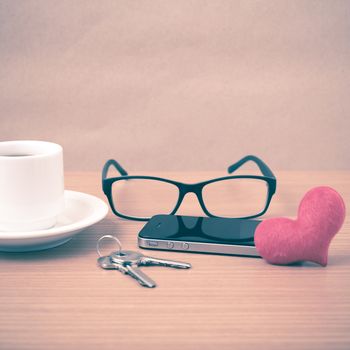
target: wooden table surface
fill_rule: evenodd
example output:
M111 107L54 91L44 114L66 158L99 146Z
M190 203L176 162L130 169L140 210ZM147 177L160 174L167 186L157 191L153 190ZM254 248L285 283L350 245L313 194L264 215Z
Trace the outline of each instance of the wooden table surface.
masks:
M0 253L0 349L184 349L350 349L350 229L348 216L343 227L331 244L329 264L326 268L309 263L286 267L269 265L261 259L211 255L153 251L153 256L183 260L192 264L193 268L189 270L179 270L148 266L147 273L159 284L156 289L148 289L138 286L133 279L114 271L105 271L96 266L95 243L102 234L116 234L123 243L124 248L137 249L137 234L143 223L118 219L110 213L106 219L78 235L69 242L59 247L44 251L21 254L15 253ZM350 209L350 172L282 172L277 172L278 188L266 217L278 215L294 217L300 199L307 190L318 185L329 185L339 191ZM66 188L92 194L104 199L100 187L100 175L96 173L66 173ZM216 172L200 172L196 173L154 173L159 175L190 182L223 174ZM202 214L195 199L189 196L181 208L180 214Z

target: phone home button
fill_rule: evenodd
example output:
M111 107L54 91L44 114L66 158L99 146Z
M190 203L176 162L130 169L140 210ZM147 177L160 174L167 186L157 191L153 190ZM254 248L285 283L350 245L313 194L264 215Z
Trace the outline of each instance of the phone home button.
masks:
M189 244L187 243L183 243L182 247L184 250L188 250L189 248Z
M168 241L167 246L169 249L173 249L174 247L174 243L173 242L169 242Z

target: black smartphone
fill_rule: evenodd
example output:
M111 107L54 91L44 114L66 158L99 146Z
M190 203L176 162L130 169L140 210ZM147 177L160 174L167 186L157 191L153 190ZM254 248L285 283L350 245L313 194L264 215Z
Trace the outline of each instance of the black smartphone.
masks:
M252 256L258 257L259 255L254 244L254 235L256 227L262 221L258 220L222 218L220 218L166 215L157 215L152 217L140 231L138 237L138 241L139 247L149 249L169 250L233 255Z

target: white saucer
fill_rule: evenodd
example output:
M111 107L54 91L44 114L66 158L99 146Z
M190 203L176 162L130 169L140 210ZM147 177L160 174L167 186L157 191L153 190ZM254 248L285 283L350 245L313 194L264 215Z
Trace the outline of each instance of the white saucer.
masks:
M0 231L0 251L13 252L19 252L41 250L58 246L70 240L75 235L84 229L102 220L108 214L108 207L104 201L94 196L79 192L65 190L65 210L58 216L56 225L49 229L27 232L10 232Z

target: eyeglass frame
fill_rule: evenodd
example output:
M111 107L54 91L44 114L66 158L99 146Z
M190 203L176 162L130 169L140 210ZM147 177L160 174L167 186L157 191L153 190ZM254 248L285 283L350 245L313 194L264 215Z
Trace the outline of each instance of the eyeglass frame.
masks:
M115 182L123 180L134 179L154 180L169 183L176 186L179 191L178 199L173 211L166 215L175 215L187 193L194 193L197 197L199 203L203 211L208 217L221 218L223 217L211 214L206 208L202 193L203 188L210 183L231 179L256 179L265 181L268 186L268 193L264 209L257 214L243 217L236 217L240 219L249 219L258 217L264 214L267 210L270 204L272 197L276 191L277 181L275 176L272 171L263 160L253 155L247 155L235 163L228 167L227 171L231 174L232 173L249 161L254 162L258 167L263 175L233 175L216 178L209 180L191 184L184 183L160 177L150 176L128 175L128 173L115 159L109 159L105 164L102 170L102 189L108 200L110 206L114 214L119 217L130 220L139 221L147 221L151 218L147 218L128 216L118 212L115 207L112 194L112 186ZM122 176L107 178L108 172L112 165Z

